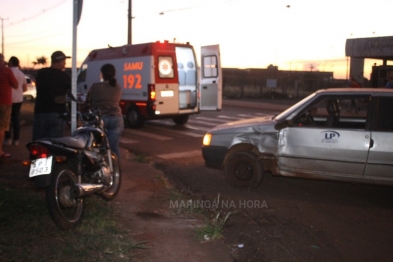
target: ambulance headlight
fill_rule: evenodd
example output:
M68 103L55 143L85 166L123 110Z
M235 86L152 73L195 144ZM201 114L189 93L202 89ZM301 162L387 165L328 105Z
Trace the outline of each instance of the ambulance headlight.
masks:
M212 137L212 135L208 133L206 134L205 135L203 139L203 145L206 146L210 146L211 141Z

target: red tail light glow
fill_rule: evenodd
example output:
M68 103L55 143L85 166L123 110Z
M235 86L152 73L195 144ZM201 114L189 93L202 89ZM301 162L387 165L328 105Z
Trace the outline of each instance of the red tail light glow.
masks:
M29 145L28 149L32 156L36 158L47 158L50 154L49 150L41 145L39 144L34 144L36 143Z
M155 101L156 100L156 96L155 85L151 84L148 85L150 99L151 101Z

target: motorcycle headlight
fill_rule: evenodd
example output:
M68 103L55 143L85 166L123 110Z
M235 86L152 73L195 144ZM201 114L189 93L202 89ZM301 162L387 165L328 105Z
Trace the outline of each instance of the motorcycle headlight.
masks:
M206 134L205 135L203 139L203 145L205 146L209 146L211 142L212 136L212 135L208 133Z

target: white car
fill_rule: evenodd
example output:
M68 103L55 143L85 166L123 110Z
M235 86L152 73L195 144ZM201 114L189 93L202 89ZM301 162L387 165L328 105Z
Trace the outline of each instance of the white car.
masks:
M29 76L25 76L27 84L27 91L23 93L23 96L25 99L34 100L36 99L36 88L35 83Z
M202 150L206 166L223 168L226 180L231 186L249 188L257 186L261 181L265 172L279 176L309 178L384 185L393 185L393 90L382 88L340 88L319 90L283 112L276 116L269 116L227 123L213 128L205 135Z

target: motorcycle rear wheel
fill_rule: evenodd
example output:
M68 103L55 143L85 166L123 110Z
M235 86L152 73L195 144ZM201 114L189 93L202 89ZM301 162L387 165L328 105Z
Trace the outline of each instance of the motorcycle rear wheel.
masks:
M113 167L112 178L112 185L100 194L100 197L107 201L110 201L114 199L117 195L120 189L121 181L121 171L118 157L117 156L114 152L111 153L112 157L112 163Z
M77 176L73 170L75 170L70 164L64 163L59 164L55 163L53 167L50 185L46 189L46 196L47 206L52 219L58 227L64 230L69 230L75 228L81 220L83 214L84 206L83 198L79 198L75 199L70 197L70 188L78 182Z

